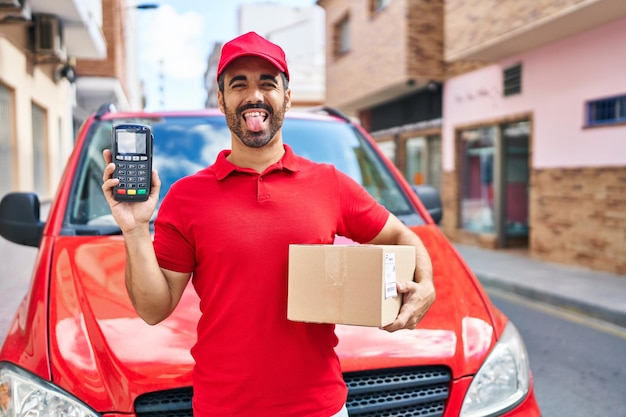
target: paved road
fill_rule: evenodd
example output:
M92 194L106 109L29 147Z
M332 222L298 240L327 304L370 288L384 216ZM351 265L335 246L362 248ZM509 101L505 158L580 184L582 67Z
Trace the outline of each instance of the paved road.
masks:
M28 288L30 281L33 264L37 253L37 248L28 247L14 244L0 237L0 273L0 338L3 339L16 310Z
M626 416L626 329L570 311L539 302L529 300L514 294L491 288L486 288L495 304L513 321L525 341L535 382L535 392L543 417L587 417Z

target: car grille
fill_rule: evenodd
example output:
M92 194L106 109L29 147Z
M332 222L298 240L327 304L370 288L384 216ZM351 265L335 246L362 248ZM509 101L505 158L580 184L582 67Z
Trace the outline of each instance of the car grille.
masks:
M344 373L344 378L349 389L347 407L351 417L435 417L443 415L445 402L448 398L451 373L447 367L409 367L379 370ZM193 415L191 401L193 393L192 387L149 393L139 396L135 402L135 410L137 417L189 417Z
M176 389L149 393L139 396L135 401L135 412L137 417L193 417L192 406L193 389L190 387Z
M362 416L373 417L434 417L443 415L445 402L449 395L449 384L451 380L451 374L448 368L442 367L410 367L358 372L344 374L344 378L349 389L347 405L350 417Z

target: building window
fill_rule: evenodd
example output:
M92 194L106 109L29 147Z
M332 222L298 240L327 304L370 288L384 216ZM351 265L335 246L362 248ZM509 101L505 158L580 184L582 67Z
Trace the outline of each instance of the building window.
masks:
M391 0L370 0L370 14L374 14L380 11L386 7L391 3Z
M504 69L503 78L503 88L504 96L509 96L513 95L520 94L522 90L522 64L518 64Z
M427 137L419 137L411 138L406 141L406 179L413 185L420 185L427 184L441 190L441 140L439 134Z
M495 207L494 196L494 155L496 130L494 126L462 131L461 134L462 155L461 178L461 225L463 229L477 233L495 233L495 222L494 211Z
M336 57L341 56L349 52L351 48L350 41L350 24L349 15L347 15L342 19L335 25L334 32L334 53Z
M391 140L389 140L385 141L377 142L378 147L389 160L394 163L396 162L396 146L395 142Z
M5 86L0 83L0 168L0 196L5 194L13 190L13 176L14 172L13 161L13 149L12 134L13 130L12 103L12 92Z
M442 117L442 99L441 88L436 91L423 90L371 108L371 131L375 131L402 126L409 124L430 120L438 119Z
M587 125L589 126L608 125L622 123L626 123L626 95L590 101L587 104Z
M499 247L509 247L527 244L529 233L529 208L530 136L531 128L529 119L512 122L466 130L460 132L461 163L460 174L461 211L460 216L462 228L473 233L495 235Z
M46 142L45 127L47 126L45 110L39 106L33 103L32 106L32 129L33 151L33 168L34 192L42 196L47 196L47 179Z

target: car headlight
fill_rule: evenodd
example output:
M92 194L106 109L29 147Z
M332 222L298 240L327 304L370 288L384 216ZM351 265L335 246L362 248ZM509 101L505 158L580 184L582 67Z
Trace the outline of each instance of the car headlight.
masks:
M98 417L99 414L90 409L67 393L50 383L13 365L6 363L0 363L0 417L56 417L60 416L75 417Z
M526 397L530 386L530 370L527 352L522 339L519 333L513 324L509 321L501 337L474 378L468 390L461 409L460 417L486 417L501 413L514 407Z

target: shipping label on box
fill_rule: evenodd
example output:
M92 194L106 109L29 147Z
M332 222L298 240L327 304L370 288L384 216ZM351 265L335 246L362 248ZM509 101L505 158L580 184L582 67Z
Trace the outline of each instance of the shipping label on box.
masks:
M396 281L413 281L415 270L415 250L414 246L388 245L290 245L289 251L288 304L288 319L295 321L359 325L382 327L394 321L402 304L401 295L397 294Z

